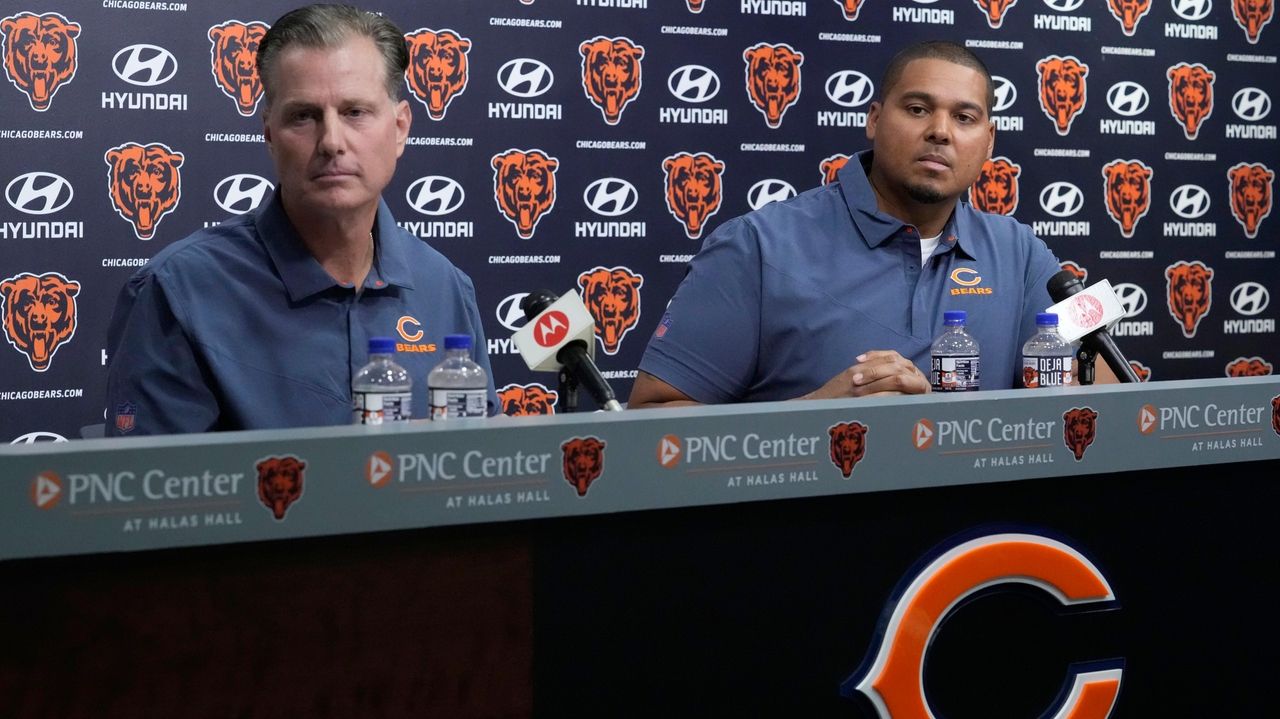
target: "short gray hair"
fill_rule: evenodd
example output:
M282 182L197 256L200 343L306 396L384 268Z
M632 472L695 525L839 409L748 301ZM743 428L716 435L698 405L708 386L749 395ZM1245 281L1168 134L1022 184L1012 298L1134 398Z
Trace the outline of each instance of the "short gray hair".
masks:
M373 41L382 56L386 75L385 82L387 93L394 102L400 99L409 57L403 32L391 21L377 14L346 5L315 4L293 10L280 17L270 28L260 43L256 57L256 64L269 106L272 96L270 71L282 51L294 45L310 48L334 48L354 37L366 37Z

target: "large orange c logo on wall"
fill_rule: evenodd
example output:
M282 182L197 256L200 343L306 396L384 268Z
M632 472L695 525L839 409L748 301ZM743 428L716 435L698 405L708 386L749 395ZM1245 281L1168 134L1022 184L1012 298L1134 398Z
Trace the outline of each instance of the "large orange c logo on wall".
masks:
M1045 590L1065 607L1115 601L1113 590L1096 566L1075 549L1059 541L1032 534L999 533L978 537L945 551L910 579L885 623L879 645L870 652L861 669L842 684L841 693L847 697L858 691L868 697L882 719L931 719L935 717L924 694L923 673L928 647L946 616L972 594L1000 584L1026 584ZM1058 719L1105 719L1110 715L1120 689L1123 659L1101 662L1089 671L1068 674L1060 705L1045 715Z

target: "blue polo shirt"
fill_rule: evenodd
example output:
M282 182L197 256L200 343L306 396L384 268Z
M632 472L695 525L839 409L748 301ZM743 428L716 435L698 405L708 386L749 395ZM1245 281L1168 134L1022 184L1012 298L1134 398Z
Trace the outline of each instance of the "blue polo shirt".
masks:
M489 374L489 414L498 407L472 281L441 254L397 226L385 202L380 202L376 218L374 263L360 291L335 281L305 248L283 210L278 193L258 210L197 233L162 250L127 282L120 295L108 332L107 433L132 435L349 424L352 418L350 379L368 360L368 339L374 336L394 337L399 345L396 359L413 378L412 414L427 417L426 376L444 356L444 335L463 332L474 337L475 359Z
M872 156L867 150L848 162L837 181L724 223L706 239L648 345L639 368L703 403L794 399L816 389L855 363L858 355L869 350L896 350L928 375L931 343L942 330L944 310L967 310L969 331L981 345L981 389L1005 389L1021 385L1020 347L1035 331L1035 315L1051 304L1045 282L1061 268L1051 251L1028 227L1008 217L979 212L961 200L943 232L941 241L922 269L919 231L878 210L866 173Z

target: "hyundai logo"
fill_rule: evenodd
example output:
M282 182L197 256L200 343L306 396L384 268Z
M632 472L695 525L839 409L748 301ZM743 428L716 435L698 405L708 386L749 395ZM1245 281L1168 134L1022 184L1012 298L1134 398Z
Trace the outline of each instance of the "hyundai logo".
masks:
M1177 15L1185 20L1192 21L1198 21L1203 19L1209 15L1212 9L1212 4L1211 0L1172 0L1172 5L1173 9Z
M1062 13L1072 12L1080 8L1083 4L1085 0L1044 0L1044 4L1055 11Z
M784 201L797 195L797 190L790 184L780 179L765 179L754 184L748 191L748 204L752 210L757 210L773 201Z
M66 438L53 432L41 431L35 431L19 436L10 442L11 445L25 445L41 443L51 443L68 442Z
M1238 313L1245 316L1253 316L1259 314L1265 310L1269 304L1269 292L1263 285L1252 281L1239 284L1232 291L1230 295L1230 302L1233 309Z
M668 89L673 96L685 102L692 103L700 103L708 101L716 96L720 88L720 82L718 77L713 71L706 67L698 65L686 65L676 69L670 74L668 80Z
M242 215L255 209L261 204L267 193L274 190L272 183L260 176L249 174L237 174L225 178L218 183L214 190L214 199L216 204L225 211L233 214Z
M1126 318L1134 317L1142 313L1147 305L1147 296L1144 290L1136 284L1128 283L1120 283L1113 286L1113 291L1123 307Z
M1082 191L1072 183L1064 181L1059 181L1052 183L1044 188L1039 195L1039 201L1042 208L1045 212L1055 217L1065 218L1074 215L1083 208L1084 198Z
M531 98L539 96L547 92L553 84L554 76L550 68L545 64L537 60L526 58L519 58L506 62L498 71L497 78L502 89L513 96L524 98Z
M406 202L416 211L427 216L440 216L452 213L462 205L465 199L465 192L458 182L449 177L434 175L418 178L406 189Z
M516 293L505 298L497 305L496 316L498 321L505 328L512 331L516 331L526 324L527 319L523 310L520 305L528 293Z
M1264 118L1269 114L1271 107L1271 100L1265 92L1257 88L1247 87L1236 92L1232 99L1232 106L1234 113L1244 121L1255 122Z
M590 184L585 190L583 195L584 203L593 212L604 217L616 217L626 214L634 208L638 200L638 193L634 185L623 179L610 177L598 179Z
M1016 86L1011 81L1004 77L992 75L992 79L994 87L995 103L991 113L997 113L1008 109L1016 102L1017 96Z
M147 44L136 44L122 49L115 54L112 61L113 72L122 80L133 85L148 87L160 85L168 81L176 74L178 67L176 57L163 47Z
M72 185L61 176L52 173L36 171L24 174L14 178L7 186L5 193L8 203L14 208L27 214L38 215L52 214L66 207L71 201L74 195Z
M844 70L832 74L828 79L825 87L828 98L834 103L843 107L853 108L863 105L872 98L874 91L874 86L870 78L863 73L851 70Z
M1149 96L1144 87L1131 81L1121 81L1112 85L1106 94L1107 102L1111 110L1117 114L1128 117L1139 115L1147 109L1149 102Z
M1210 195L1206 190L1199 186L1191 184L1185 184L1176 188L1170 195L1170 207L1178 215L1186 219L1196 219L1206 214L1210 208Z

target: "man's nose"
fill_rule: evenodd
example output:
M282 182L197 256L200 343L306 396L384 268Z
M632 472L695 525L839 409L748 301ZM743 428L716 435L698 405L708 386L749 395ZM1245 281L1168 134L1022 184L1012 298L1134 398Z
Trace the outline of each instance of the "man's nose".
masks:
M325 113L319 128L318 149L321 153L330 156L341 154L345 151L342 127L336 112Z

